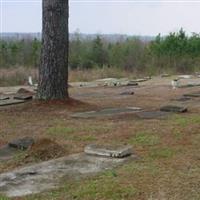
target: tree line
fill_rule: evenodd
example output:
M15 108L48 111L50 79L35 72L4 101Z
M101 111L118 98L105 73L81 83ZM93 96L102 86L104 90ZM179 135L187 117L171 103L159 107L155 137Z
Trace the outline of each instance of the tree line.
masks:
M180 72L190 72L200 69L200 35L195 33L190 36L187 35L183 29L178 32L171 33L166 36L157 35L153 41L145 41L136 37L130 37L125 40L115 42L111 42L99 36L92 40L85 39L81 39L78 33L76 33L74 38L69 43L69 69L78 69L82 70L87 69L107 67L114 67L130 71L145 72L150 74L157 73L163 73L167 71ZM15 68L19 66L30 67L28 68L38 67L40 62L41 41L36 39L32 40L9 41L0 40L0 68Z

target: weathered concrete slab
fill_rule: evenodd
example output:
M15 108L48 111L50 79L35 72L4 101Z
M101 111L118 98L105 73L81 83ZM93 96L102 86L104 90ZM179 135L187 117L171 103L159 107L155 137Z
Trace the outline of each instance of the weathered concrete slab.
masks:
M162 107L161 106L160 111L167 112L171 112L180 113L187 112L187 108L186 107L171 105L167 105Z
M126 85L127 86L138 86L138 82L134 81L128 81Z
M141 108L137 107L126 107L124 108L110 108L97 111L93 111L77 113L72 114L71 117L76 118L90 118L101 117L114 116L124 114L128 114L137 112L141 110Z
M200 97L200 92L196 93L192 93L182 95L184 96L187 97Z
M131 156L124 158L118 158L98 157L92 156L84 153L76 154L69 156L49 161L44 162L30 166L15 170L11 172L0 174L0 193L5 195L9 197L24 196L30 194L38 193L40 192L58 187L60 182L61 178L74 178L83 177L96 174L105 170L111 169L120 165L124 163L129 160L131 160L135 157Z
M21 100L29 100L33 99L33 96L28 94L18 94L14 96L14 99Z
M132 147L130 145L122 146L105 145L101 145L91 144L85 147L84 151L86 154L98 156L110 157L117 158L121 158L129 156L132 154Z
M171 100L178 101L182 102L191 100L191 98L190 97L186 97L185 96L175 99L173 99Z
M172 75L168 74L161 74L160 76L163 78L170 77Z
M0 96L0 101L7 100L11 98L9 96L1 95Z
M194 77L191 75L179 75L178 78L181 79L190 79Z
M21 150L25 150L32 146L34 143L34 139L30 137L26 137L22 138L16 139L8 143L9 146L13 148L15 148Z
M164 119L169 116L169 113L168 112L156 111L142 111L144 112L140 112L136 114L136 116L142 119Z
M200 83L190 83L183 85L179 85L178 88L185 88L196 87L200 86Z
M0 106L5 106L18 104L26 102L24 100L12 99L7 99L9 100L0 101Z

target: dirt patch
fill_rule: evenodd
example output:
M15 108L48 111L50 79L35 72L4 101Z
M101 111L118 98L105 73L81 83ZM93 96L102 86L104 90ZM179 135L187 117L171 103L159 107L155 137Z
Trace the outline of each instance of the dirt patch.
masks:
M41 138L43 139L38 139L32 146L28 151L27 153L26 160L33 159L33 158L39 160L45 161L51 159L60 157L66 154L67 152L65 148L61 145L52 140L51 140L47 138Z

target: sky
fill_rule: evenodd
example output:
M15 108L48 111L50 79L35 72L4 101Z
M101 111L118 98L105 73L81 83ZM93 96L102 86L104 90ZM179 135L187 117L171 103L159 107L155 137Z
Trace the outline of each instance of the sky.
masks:
M162 0L87 0L71 0L69 4L69 29L71 33L78 31L82 33L87 33L110 34L112 33L134 35L145 35L154 36L160 33L164 36L170 32L178 31L181 27L188 33L195 32L200 34L200 0L176 0L178 1L170 0L166 1ZM42 28L42 11L41 0L0 0L0 32L41 32Z

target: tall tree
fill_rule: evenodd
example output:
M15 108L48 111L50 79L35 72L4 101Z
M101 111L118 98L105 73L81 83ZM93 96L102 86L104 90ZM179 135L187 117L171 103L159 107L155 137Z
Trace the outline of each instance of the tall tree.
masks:
M68 96L68 90L67 86L68 78L68 13L69 9L68 4L68 0L43 0L42 7L43 11L42 24L43 29L42 34L42 48L40 65L39 70L39 80L38 95L38 99L45 100L65 100Z

